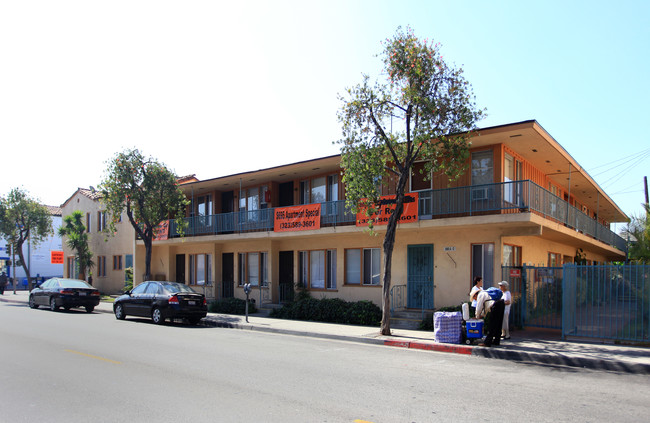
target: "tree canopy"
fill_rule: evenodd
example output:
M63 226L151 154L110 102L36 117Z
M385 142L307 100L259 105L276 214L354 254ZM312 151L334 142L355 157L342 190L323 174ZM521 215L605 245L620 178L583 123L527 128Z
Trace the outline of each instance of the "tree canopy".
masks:
M31 198L27 192L19 188L13 188L6 197L0 197L0 234L13 248L14 252L18 254L22 266L28 279L29 287L31 290L31 279L30 270L23 253L23 244L29 240L32 246L36 246L42 242L45 238L53 233L51 216L47 208L39 203L36 199Z
M646 204L644 204L645 212L637 216L633 216L625 231L631 238L628 255L630 261L641 264L650 264L650 207Z
M79 278L85 280L86 278L86 270L91 268L94 264L92 260L93 254L88 245L88 236L87 229L83 223L84 215L81 211L75 210L69 215L64 217L63 223L58 232L61 237L65 237L67 246L71 249L75 251L77 265L79 272Z
M341 163L346 191L346 204L354 211L364 210L369 217L377 209L382 183L395 178L395 207L390 215L383 244L384 257L382 334L390 335L390 290L392 254L398 220L402 214L407 184L415 162L424 161L424 172L428 178L434 173L443 173L451 180L458 177L465 168L469 154L469 139L484 111L476 107L471 85L464 78L462 68L451 65L444 61L438 44L417 38L411 29L398 28L394 36L382 43L384 47L381 57L384 65L382 81L371 82L369 75L362 75L362 83L347 89L346 95L340 96L342 104L337 116L342 126Z
M179 230L185 227L184 214L184 208L189 203L177 183L177 176L163 164L151 157L147 158L137 149L130 149L119 153L109 160L105 175L100 187L102 194L102 201L110 218L107 228L110 232L115 232L118 219L124 211L136 233L143 241L146 249L145 264L145 279L149 279L151 274L151 261L152 245L156 229L165 220L176 218Z

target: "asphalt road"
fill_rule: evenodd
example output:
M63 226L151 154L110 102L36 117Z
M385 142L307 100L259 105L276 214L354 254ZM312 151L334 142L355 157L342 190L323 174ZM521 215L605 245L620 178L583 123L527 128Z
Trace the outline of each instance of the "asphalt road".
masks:
M33 310L21 305L0 302L0 422L171 422L340 422L525 421L644 422L650 412L650 377L646 376L531 366L506 361L363 344L227 329L178 325L156 326L145 320L117 321L112 315L77 311L52 313L48 310Z

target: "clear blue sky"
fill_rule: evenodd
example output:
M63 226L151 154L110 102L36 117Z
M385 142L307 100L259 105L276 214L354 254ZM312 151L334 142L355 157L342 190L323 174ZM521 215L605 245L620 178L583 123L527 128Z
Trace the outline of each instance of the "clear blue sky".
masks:
M179 175L195 174L204 179L339 153L333 142L340 137L337 94L361 80L361 73L378 74L380 41L393 35L398 26L410 25L418 36L441 42L444 58L464 67L467 79L473 84L479 106L487 108L488 117L479 124L486 127L535 118L590 173L628 215L640 213L643 198L643 176L650 173L648 122L650 90L650 1L461 1L275 1L271 2L165 1L0 1L0 120L1 160L0 193L5 194L13 187L22 186L46 204L60 205L79 187L98 186L109 158L126 147L137 147L164 162Z

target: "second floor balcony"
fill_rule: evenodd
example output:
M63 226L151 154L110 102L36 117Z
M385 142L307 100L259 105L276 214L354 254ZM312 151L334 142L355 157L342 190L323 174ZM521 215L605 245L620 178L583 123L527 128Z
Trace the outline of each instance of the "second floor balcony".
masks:
M419 191L418 215L420 220L470 216L521 213L534 213L582 233L623 251L627 251L627 245L624 239L596 220L549 191L528 180L431 190ZM235 212L187 218L188 227L184 236L215 235L274 231L275 207L256 210L244 210ZM321 203L320 227L344 226L355 225L357 215L347 210L344 200ZM180 237L172 220L169 233L171 238Z

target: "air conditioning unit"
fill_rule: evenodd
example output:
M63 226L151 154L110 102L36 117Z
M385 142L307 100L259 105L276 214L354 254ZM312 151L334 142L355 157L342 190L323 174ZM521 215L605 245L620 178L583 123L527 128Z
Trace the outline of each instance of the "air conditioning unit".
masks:
M488 188L473 188L472 191L472 199L473 201L486 200L488 199Z

